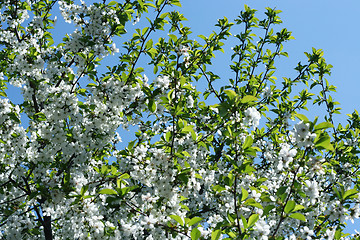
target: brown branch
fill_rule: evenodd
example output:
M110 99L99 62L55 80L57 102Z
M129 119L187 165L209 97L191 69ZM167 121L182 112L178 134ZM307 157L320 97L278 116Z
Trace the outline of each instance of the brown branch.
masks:
M135 60L135 62L133 64L127 79L126 78L125 84L128 83L128 82L132 75L134 71L136 64L138 61L140 57L141 53L145 52L143 50L146 41L150 35L155 29L154 23L152 23L151 26L150 30L148 31L146 36L141 40L143 40L141 45L139 53ZM168 3L168 1L166 1L160 9L159 9L154 21L156 21L165 7Z
M291 186L290 187L290 191L288 195L284 204L283 205L280 216L280 219L277 226L272 235L275 236L281 225L281 224L285 218L283 215L285 210L285 207L290 198L291 195L293 191L293 187L296 179L297 173L300 168L301 167L298 167L295 172L294 175ZM304 154L305 156L305 152L304 150Z
M237 206L237 189L236 191L237 185L237 176L235 176L234 185L234 205L236 214L237 226L238 230L241 236L242 232L241 229L239 216ZM237 159L237 156L236 157Z
M221 102L223 101L222 99L218 94L215 89L214 89L210 80L206 74L206 73L200 65L199 68L201 70L207 81L211 91L215 94L219 101Z

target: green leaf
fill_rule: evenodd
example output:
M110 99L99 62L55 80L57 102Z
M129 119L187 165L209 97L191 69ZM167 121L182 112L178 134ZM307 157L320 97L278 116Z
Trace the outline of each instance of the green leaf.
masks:
M244 97L241 101L241 103L245 103L257 101L258 100L255 96L251 95L248 95Z
M286 191L287 187L288 186L282 186L284 187L280 187L277 192L276 194L279 198L281 202L284 202L287 196L288 195Z
M343 196L343 200L346 200L348 198L354 197L354 195L355 195L359 192L355 189L351 189L347 191L346 191Z
M227 177L225 177L224 181L227 186L232 186L233 182L234 184L235 176L231 173L233 172L230 172Z
M232 100L237 96L236 92L235 92L232 90L226 89L228 90L224 90L224 93L228 96L230 100Z
M108 5L110 6L118 4L117 3L117 1L111 1Z
M86 93L87 89L82 88L78 90L77 89L77 93L83 96L86 96Z
M301 120L305 122L309 122L308 118L304 115L302 114L296 114L295 116Z
M0 96L7 97L7 96L6 92L5 92L1 90L0 92Z
M110 170L107 165L102 165L101 168L101 172L100 173L104 175L106 175L109 171L110 173Z
M248 222L248 228L252 227L258 220L259 218L259 214L253 214L249 217Z
M247 200L244 202L244 205L251 206L258 208L263 209L262 205L259 203L254 200L256 199L251 198Z
M46 117L44 113L40 112L39 112L34 115L38 118L36 119L40 121L45 121L46 119ZM10 119L16 120L17 118L17 122L19 121L14 113L11 113L15 116L14 117L10 116L12 118Z
M170 14L167 12L163 13L162 13L158 19L164 19Z
M342 231L340 230L336 230L335 235L336 236L334 236L336 240L337 240L341 239L342 235L341 237L342 233Z
M203 179L203 178L200 174L196 173L195 172L195 177L199 179Z
M336 187L333 187L333 189L337 195L337 196L339 199L343 199L342 196L341 190L340 192Z
M288 217L295 219L302 220L300 221L305 221L306 223L306 219L304 215L300 213L294 213L292 214Z
M214 185L216 186L212 187L214 191L218 192L222 192L222 191L226 190L226 188L222 186L218 185Z
M52 46L54 43L54 42L53 38L49 38L47 39L48 41L48 46Z
M256 157L257 150L256 152L255 148L248 148L244 150L244 153L252 156Z
M287 188L287 186L283 186L281 187L277 190L276 194L279 198L284 192L285 194L285 192Z
M94 88L98 87L98 85L94 83L91 83L87 84L88 89L89 88L94 87Z
M150 100L149 101L148 106L150 111L153 112L157 111L156 110L156 105L153 99L152 99Z
M153 71L153 72L155 75L158 71L158 67L159 66L155 65ZM148 50L148 52L149 52L149 51Z
M173 34L168 34L168 35L175 43L177 40L177 36Z
M181 154L187 157L190 157L190 154L186 151L182 151Z
M220 238L221 234L221 230L219 229L216 230L211 233L211 240L218 240Z
M247 229L248 225L247 227L247 222L244 216L242 215L240 215L244 228L245 229Z
M169 217L176 221L177 222L182 226L184 225L184 223L181 217L177 215L170 215Z
M253 138L251 136L247 136L243 144L242 148L245 149L246 149L252 146L253 142Z
M182 7L182 6L179 0L172 0L170 1L171 5L172 5L180 7Z
M217 106L219 112L219 116L222 117L226 116L227 115L229 111L229 107L226 102L225 102L221 103L221 104Z
M291 200L289 200L286 204L284 210L286 214L292 212L294 209L296 205L295 201Z
M168 142L172 141L171 140L172 133L173 132L169 131L167 132L166 132L165 136L165 140Z
M236 239L238 235L236 233L232 232L227 232L227 235L231 238L229 239L231 239ZM230 238L226 238L227 239L228 239Z
M201 234L201 233L197 228L193 228L195 229L192 229L191 234L191 240L196 240L200 238Z
M146 53L149 54L153 59L157 54L157 50L155 48L151 48L147 50ZM154 69L154 74L156 74L158 70L158 68L155 64Z
M89 187L89 185L86 185L82 187L81 190L80 195L83 196L84 196L84 195L87 191Z
M315 126L314 131L316 131L320 130L334 127L331 123L327 122L323 122Z
M131 191L139 187L137 185L133 185L135 186L120 188L122 189L117 189L121 191L122 196L124 196Z
M246 190L242 187L241 186L242 190L241 197L241 201L243 201L247 198L249 194L248 194L247 190Z
M294 209L291 211L294 212L300 210L305 209L305 207L301 205L296 205Z
M119 178L122 179L129 179L130 177L131 176L127 173L122 174Z
M193 130L190 132L192 137L193 141L196 141L197 137L197 136L194 130Z
M188 125L186 126L183 128L182 128L181 132L184 133L188 133L192 131L193 131L193 126L192 125Z
M194 217L189 221L188 226L191 226L203 220L201 219L203 218L198 217Z
M115 195L118 194L115 190L111 189L103 189L99 191L99 195L100 194Z
M318 147L332 151L334 151L334 148L330 141L331 140L329 136L327 135L321 137L316 141L315 146L316 147Z
M271 210L275 208L275 206L273 205L269 205L265 207L263 211L263 215L267 215Z
M245 165L245 169L241 171L243 172L241 173L248 173L256 171L255 170L253 167L248 164L243 164Z
M153 41L154 40L150 39L149 40L145 45L146 49L148 49L152 47L153 45ZM149 28L150 27L146 27L142 30L141 35L144 36L146 34Z

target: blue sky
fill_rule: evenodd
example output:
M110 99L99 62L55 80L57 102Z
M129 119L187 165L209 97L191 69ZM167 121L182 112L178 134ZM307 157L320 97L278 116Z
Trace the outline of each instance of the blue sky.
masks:
M289 53L289 58L283 58L278 61L279 73L276 77L293 77L296 73L293 69L299 61L306 61L304 51L311 51L312 47L323 49L325 53L324 56L328 63L333 65L332 75L328 79L330 83L338 87L337 92L331 95L341 104L342 114L336 117L336 121L344 123L346 118L346 114L352 113L354 109L360 109L360 81L359 77L360 63L360 47L359 43L360 31L359 21L360 11L360 0L345 0L341 1L329 0L304 0L300 1L278 0L269 1L261 0L225 0L221 1L215 0L181 0L183 7L181 11L188 20L185 24L192 28L194 39L198 34L209 35L213 30L217 19L226 16L231 22L243 9L245 4L258 10L260 18L266 7L275 7L283 12L279 15L283 21L282 28L286 28L293 33L295 40L288 42L284 45L284 50ZM212 71L230 73L229 66L229 57L230 53L228 48L224 54L217 52ZM12 88L8 93L16 103L20 103L19 95ZM351 232L355 229L360 229L356 224L348 227ZM65 32L69 28L63 27L59 32ZM142 27L141 21L136 27ZM307 115L317 115L313 112ZM360 226L360 220L356 223Z

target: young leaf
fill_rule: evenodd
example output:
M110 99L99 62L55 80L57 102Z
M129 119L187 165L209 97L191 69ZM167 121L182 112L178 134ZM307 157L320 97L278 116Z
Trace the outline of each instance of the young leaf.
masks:
M331 140L329 136L327 135L324 136L320 138L316 141L315 146L320 148L323 149L327 149L331 151L334 151L334 148L330 141Z
M248 222L248 228L252 227L258 220L259 218L259 214L253 214L249 217Z
M245 229L249 228L248 227L247 222L244 216L242 215L240 215L244 228Z
M211 240L218 240L220 238L221 234L221 230L219 229L216 230L211 233Z
M244 143L243 144L242 148L245 149L246 149L252 146L253 142L253 138L251 136L247 136Z
M173 34L168 34L168 35L175 43L177 40L177 36Z
M241 103L245 103L257 101L258 100L255 96L249 95L245 96L241 101Z
M275 208L275 206L273 205L269 205L265 207L263 211L263 215L267 215L271 210Z
M180 7L182 7L182 6L179 0L172 0L170 1L171 5L172 5Z
M247 200L244 202L244 205L251 206L258 208L263 209L262 205L259 203L254 200L256 199L251 198Z
M80 195L83 196L84 196L84 195L87 191L89 187L89 185L86 185L82 187L81 190Z
M169 217L176 221L177 222L182 226L184 225L184 223L181 217L176 215L170 215Z
M112 195L118 194L115 190L111 189L103 189L99 191L99 194L103 194Z
M284 192L285 194L285 192L287 188L287 186L284 186L280 187L276 193L276 194L279 198Z
M301 114L299 114L299 113L295 115L296 117L305 122L309 122L309 120L305 115Z
M357 193L358 195L358 191L355 189L351 189L347 191L346 191L343 196L343 200L347 200L345 199L350 198L356 195Z
M284 211L286 214L292 212L295 207L296 206L295 201L291 200L289 200L285 206Z
M289 216L289 217L303 221L307 222L306 221L306 219L304 215L300 213L294 213Z
M195 229L192 229L191 234L191 240L196 240L200 238L201 234L201 233L197 228L193 228Z
M203 218L198 217L194 217L189 221L188 226L191 226L203 220L201 219Z
M314 127L314 131L322 130L323 129L332 128L333 126L331 123L327 122L323 122L319 124Z
M165 136L165 140L168 142L172 141L171 140L172 133L173 132L169 131L167 132L166 132Z
M156 110L156 105L153 99L151 99L150 101L149 99L148 107L151 112L155 112Z
M236 92L235 92L232 90L226 89L228 90L224 90L224 93L228 96L230 100L232 100L237 96Z
M241 201L243 201L247 198L249 194L248 194L247 190L246 190L242 187L241 186L242 190L241 197Z
M333 187L333 191L334 190L336 194L339 199L343 199L342 196L342 192L340 191L335 187Z
M181 132L184 133L188 133L192 131L193 131L193 126L192 125L188 125L186 126L183 128L182 128Z
M304 209L305 209L305 207L301 205L296 205L294 209L293 208L292 212L298 211Z

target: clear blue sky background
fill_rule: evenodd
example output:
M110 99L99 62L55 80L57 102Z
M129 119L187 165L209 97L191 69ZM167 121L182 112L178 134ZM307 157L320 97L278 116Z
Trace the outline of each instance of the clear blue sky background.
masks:
M359 17L360 13L360 0L346 0L342 1L330 0L304 0L300 1L282 0L266 1L262 0L181 0L183 7L181 11L188 20L185 24L191 27L193 32L193 38L200 34L207 36L213 31L217 19L226 16L230 21L234 20L246 4L258 10L260 19L263 15L266 6L284 11L279 15L283 21L282 28L286 28L291 31L296 39L286 43L283 49L289 53L289 58L283 58L277 61L279 72L276 76L280 79L284 77L293 77L296 73L293 69L299 61L306 61L305 51L310 52L312 47L323 49L325 53L324 56L328 63L333 65L332 75L328 79L330 83L338 87L337 93L332 94L336 101L341 102L342 114L336 117L336 121L346 123L346 114L352 113L356 109L360 109L360 81L359 77L360 63L360 47L359 43L360 33ZM212 70L225 78L232 77L229 67L230 59L230 46L228 46L224 54L218 52ZM18 90L11 88L7 92L10 98L16 103L21 103L22 100ZM59 20L57 26L61 28L56 30L61 36L70 29ZM352 233L355 229L360 230L360 220L355 224L348 227ZM314 111L307 114L312 116L320 114ZM134 27L143 27L144 20ZM121 48L122 38L116 45ZM110 61L116 61L115 57Z

